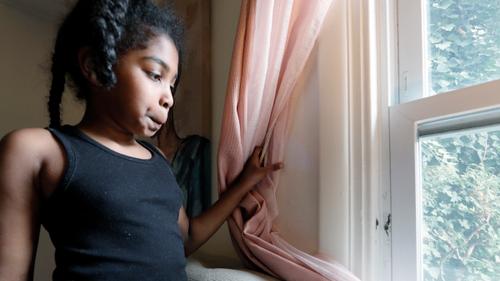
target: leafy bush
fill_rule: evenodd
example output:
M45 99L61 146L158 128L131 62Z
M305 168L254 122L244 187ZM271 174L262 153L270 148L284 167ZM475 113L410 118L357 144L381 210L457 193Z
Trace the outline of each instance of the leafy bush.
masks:
M456 281L493 281L500 280L500 127L482 131L421 138L422 171L423 229L423 248L424 280L429 281L451 280Z
M428 34L430 57L430 63L431 92L440 93L500 78L500 0L428 0L429 20Z

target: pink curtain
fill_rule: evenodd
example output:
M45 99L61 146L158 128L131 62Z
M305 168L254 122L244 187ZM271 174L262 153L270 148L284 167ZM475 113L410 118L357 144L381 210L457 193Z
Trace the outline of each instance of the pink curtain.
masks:
M256 145L264 145L265 157L264 162L273 163L283 161L293 104L291 94L318 36L322 23L333 0L243 0L234 49L223 120L218 157L219 192L223 192L242 170L246 160ZM359 280L339 263L325 261L302 252L283 240L273 228L273 221L278 215L276 195L280 172L275 172L266 178L248 194L228 220L229 227L235 248L243 262L249 267L258 268L276 277L287 280Z

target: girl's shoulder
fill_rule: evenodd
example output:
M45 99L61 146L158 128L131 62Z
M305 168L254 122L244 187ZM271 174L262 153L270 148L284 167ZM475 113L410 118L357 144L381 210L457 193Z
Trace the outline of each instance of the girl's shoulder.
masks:
M29 176L33 177L38 181L33 183L41 188L45 196L49 195L60 180L63 174L66 163L64 151L63 147L47 129L39 128L27 128L13 131L4 136L0 142L0 173L4 173L7 169L15 172L9 175L15 177Z
M47 129L39 128L26 128L13 131L4 136L0 142L0 148L3 154L14 154L21 157L21 156L32 157L35 161L38 157L41 161L45 157L50 156L53 152L59 148L57 141Z

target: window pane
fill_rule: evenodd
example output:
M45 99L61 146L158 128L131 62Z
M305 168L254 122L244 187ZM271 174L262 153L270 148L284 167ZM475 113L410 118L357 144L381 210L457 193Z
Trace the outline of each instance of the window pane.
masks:
M422 206L423 216L422 233L423 275L425 281L455 281L500 280L500 125L480 129L422 137L420 143L422 166Z
M428 20L429 68L429 86L430 94L440 93L498 79L500 78L500 0L428 0L427 5Z

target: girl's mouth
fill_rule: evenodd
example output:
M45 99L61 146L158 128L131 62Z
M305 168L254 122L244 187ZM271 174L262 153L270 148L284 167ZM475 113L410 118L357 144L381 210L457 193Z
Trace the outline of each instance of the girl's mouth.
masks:
M150 129L155 130L155 131L160 129L163 124L162 122L152 117L150 117L148 118L152 121L150 122L152 126L151 125Z

